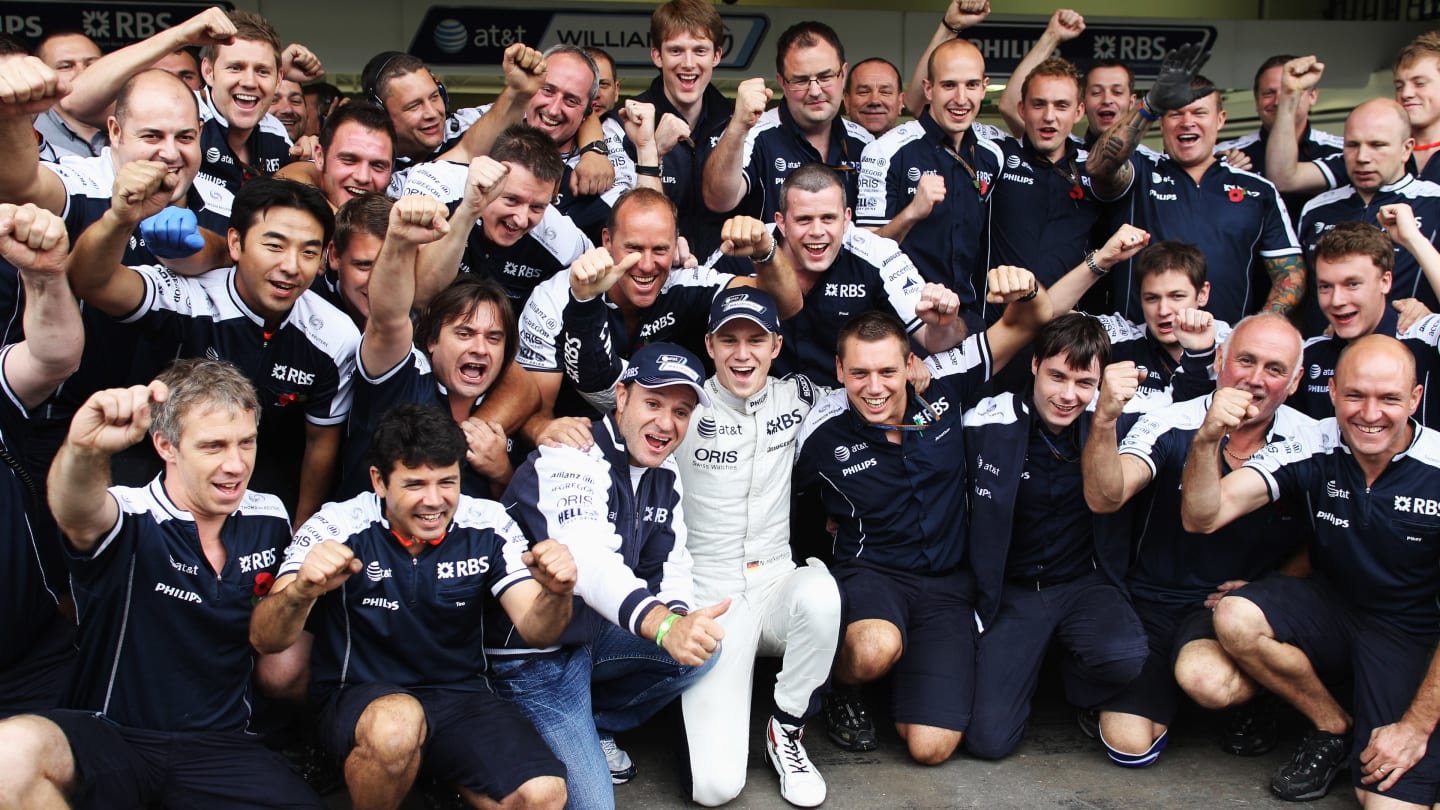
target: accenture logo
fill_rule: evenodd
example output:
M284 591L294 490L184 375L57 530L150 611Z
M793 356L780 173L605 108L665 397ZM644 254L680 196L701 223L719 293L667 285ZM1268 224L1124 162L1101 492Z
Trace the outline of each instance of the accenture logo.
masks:
M918 182L922 175L920 170L916 167L909 167L905 176L912 182Z
M834 458L839 462L843 464L849 460L851 454L849 449L845 446L836 446L833 452Z
M467 44L469 36L467 30L463 24L451 17L438 22L433 33L433 39L437 48L444 53L455 54L463 50Z
M702 417L698 424L697 429L699 436L704 439L711 439L715 437L717 432L716 423L713 417L707 415Z

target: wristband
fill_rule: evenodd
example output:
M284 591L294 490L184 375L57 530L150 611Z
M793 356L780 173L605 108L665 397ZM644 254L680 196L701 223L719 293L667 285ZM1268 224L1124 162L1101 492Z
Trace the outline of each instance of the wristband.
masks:
M658 165L645 165L636 163L635 168L636 175L654 177L662 177L661 167Z
M1137 107L1138 114L1145 120L1149 122L1154 122L1158 119L1158 115L1152 111L1146 99L1141 99Z
M1020 298L1016 299L1014 303L1019 303L1031 301L1038 296L1039 288L1038 282L1032 286L1030 291Z
M751 257L754 264L761 265L766 265L772 262L778 250L778 238L772 233L772 246L763 258L759 258Z
M655 642L657 646L663 648L663 640L676 622L681 618L679 614L671 613L661 624L656 633Z
M589 152L608 158L608 149L604 140L596 140L582 146L578 149L576 154L582 154Z
M1098 277L1103 277L1107 275L1109 270L1101 267L1095 260L1096 251L1092 250L1085 256L1085 263L1091 272Z
M958 36L962 36L965 29L963 27L951 26L942 16L942 25L952 33Z

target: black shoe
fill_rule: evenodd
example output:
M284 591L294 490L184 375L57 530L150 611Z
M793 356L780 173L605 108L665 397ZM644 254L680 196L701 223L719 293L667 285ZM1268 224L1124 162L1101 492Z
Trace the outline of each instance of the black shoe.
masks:
M1076 717L1076 722L1081 732L1089 739L1097 741L1100 737L1099 709L1078 709Z
M1310 801L1324 797L1337 774L1348 767L1349 742L1346 735L1338 735L1316 729L1309 732L1303 739L1292 759L1272 774L1271 783L1272 793L1280 799L1288 801Z
M1272 750L1277 743L1277 709L1273 697L1262 695L1245 704L1238 706L1231 710L1228 727L1221 740L1221 749L1231 754L1246 757L1259 756Z
M829 737L836 746L847 751L857 752L873 750L877 745L875 729L862 698L855 691L835 691L826 698L824 712Z

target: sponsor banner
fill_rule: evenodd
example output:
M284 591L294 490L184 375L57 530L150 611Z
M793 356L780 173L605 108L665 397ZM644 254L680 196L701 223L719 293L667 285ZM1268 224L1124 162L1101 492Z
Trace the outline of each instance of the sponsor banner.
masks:
M182 22L209 7L217 5L229 10L235 7L228 1L187 3L181 2L153 3L126 2L47 0L44 2L6 2L0 5L0 30L7 34L34 41L56 31L80 31L94 41L103 52L108 52L144 39Z
M1137 80L1153 80L1157 75L1166 52L1186 44L1200 44L1207 50L1215 46L1216 28L1209 26L1186 26L1105 24L1088 24L1083 32L1073 40L1061 44L1058 53L1084 69L1097 60L1116 59L1128 64ZM987 73L991 79L1010 76L1023 58L1033 47L1046 28L1046 22L1031 23L983 23L965 32L965 37L980 49L985 58Z

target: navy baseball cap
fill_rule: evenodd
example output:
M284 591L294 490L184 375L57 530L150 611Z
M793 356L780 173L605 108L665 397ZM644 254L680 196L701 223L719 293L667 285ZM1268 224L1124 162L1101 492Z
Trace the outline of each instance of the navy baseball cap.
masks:
M780 334L780 329L777 303L769 293L754 287L743 286L729 288L721 291L713 300L709 320L709 330L712 334L717 331L725 324L738 318L749 319L771 334Z
M622 383L635 382L645 388L657 389L674 385L687 385L697 393L700 404L709 407L712 403L703 386L704 372L702 364L691 352L675 344L660 342L646 345L634 354L618 380Z

